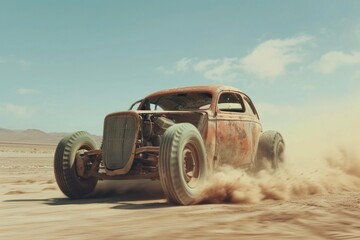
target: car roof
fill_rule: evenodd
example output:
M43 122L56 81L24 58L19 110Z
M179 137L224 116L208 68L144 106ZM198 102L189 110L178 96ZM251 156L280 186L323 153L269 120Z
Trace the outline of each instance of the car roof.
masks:
M153 93L147 96L146 98L152 98L152 97L164 95L173 93L192 92L208 92L213 94L218 93L225 90L226 91L235 91L242 92L242 91L234 87L223 85L205 85L201 86L192 86L176 88L161 90Z

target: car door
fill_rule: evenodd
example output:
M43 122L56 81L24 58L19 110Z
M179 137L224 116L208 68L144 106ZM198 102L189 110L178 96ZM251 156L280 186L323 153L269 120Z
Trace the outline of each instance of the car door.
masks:
M217 113L216 117L217 127L216 131L217 155L218 162L220 165L227 164L236 167L245 167L251 165L254 150L252 144L252 130L250 118L246 112L244 101L240 92L224 91L219 96L216 109Z

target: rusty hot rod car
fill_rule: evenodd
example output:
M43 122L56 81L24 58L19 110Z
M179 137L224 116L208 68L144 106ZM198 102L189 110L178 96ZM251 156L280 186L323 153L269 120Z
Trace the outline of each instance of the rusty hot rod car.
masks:
M105 117L102 146L98 148L91 135L83 131L76 132L63 138L59 143L56 150L54 160L54 170L57 183L62 192L70 198L83 198L89 195L94 189L98 180L112 179L116 180L143 179L160 180L164 192L168 200L176 204L185 205L194 204L209 174L215 169L224 164L257 171L268 166L275 170L282 163L285 145L282 137L278 132L272 131L263 132L256 109L248 96L236 88L220 85L212 85L172 89L156 92L133 104L129 111L111 113Z

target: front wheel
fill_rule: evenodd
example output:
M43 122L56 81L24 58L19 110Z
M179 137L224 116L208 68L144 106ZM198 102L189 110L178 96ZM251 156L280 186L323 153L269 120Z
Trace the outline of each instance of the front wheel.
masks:
M165 132L160 145L159 168L159 175L161 184L164 192L169 201L181 205L189 205L194 204L199 195L206 180L208 170L206 154L204 143L202 138L197 128L191 124L187 123L173 125L165 131Z
M255 170L258 171L266 169L266 170L275 171L279 169L283 165L284 161L285 144L281 134L275 131L267 131L262 133L259 140L257 154L255 164Z
M88 132L80 131L64 137L59 143L57 147L55 152L54 163L54 170L56 181L60 189L64 194L70 198L75 199L82 198L84 197L93 191L97 183L97 178L91 177L85 178L79 177L76 170L76 166L75 162L76 154L80 151L87 151L96 149L96 144L92 137Z

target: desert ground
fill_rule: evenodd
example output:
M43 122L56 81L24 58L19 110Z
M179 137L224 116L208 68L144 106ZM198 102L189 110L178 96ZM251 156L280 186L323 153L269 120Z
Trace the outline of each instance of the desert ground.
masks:
M303 172L293 179L285 175L276 177L260 176L261 181L232 170L226 174L219 174L212 179L213 183L204 193L202 204L190 206L177 206L167 203L162 194L159 182L102 182L98 185L93 197L83 200L71 200L65 197L58 188L53 175L53 156L56 145L34 144L0 143L0 239L171 239L333 239L360 239L360 202L359 179L355 174L343 179L344 172L329 171L320 177L316 173L316 180L310 174L305 177ZM214 181L218 184L214 190Z

